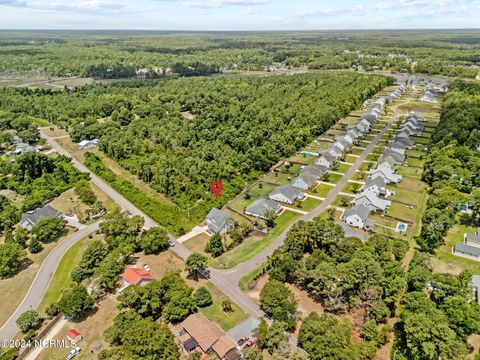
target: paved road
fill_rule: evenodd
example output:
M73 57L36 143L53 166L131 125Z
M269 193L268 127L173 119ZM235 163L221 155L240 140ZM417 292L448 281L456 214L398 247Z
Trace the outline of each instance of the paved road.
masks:
M41 301L49 285L51 279L60 261L67 250L77 242L84 237L98 229L99 222L95 222L76 232L59 243L48 255L40 267L27 293L21 303L16 310L7 321L0 329L0 340L13 338L19 330L16 324L16 319L25 311L37 308Z

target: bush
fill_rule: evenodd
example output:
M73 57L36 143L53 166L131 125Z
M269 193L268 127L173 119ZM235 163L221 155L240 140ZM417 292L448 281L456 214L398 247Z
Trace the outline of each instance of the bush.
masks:
M32 229L32 233L35 235L36 239L43 243L48 243L56 240L64 233L65 229L65 225L62 219L54 217L48 217L50 218L45 218L39 221Z
M71 319L77 319L84 315L88 310L92 309L94 302L93 298L89 295L84 287L80 285L76 284L72 284L69 288L65 289L58 303L58 307L59 311L63 313L67 317Z
M194 293L194 298L197 304L197 306L202 307L208 306L212 304L213 302L211 294L209 290L205 287L201 287Z
M214 234L207 243L205 247L205 251L209 253L214 257L217 257L223 254L225 250L224 247L221 236L218 234Z
M0 278L12 276L17 273L20 269L24 261L26 256L26 252L20 245L12 243L7 243L5 244L0 244Z
M97 200L97 198L95 194L92 190L89 181L85 180L82 180L78 181L75 187L75 192L79 197L82 201L88 205L93 205Z
M28 331L32 329L36 329L40 326L42 322L42 318L39 315L35 310L30 310L21 314L16 321L16 323L19 328L24 334L28 332Z

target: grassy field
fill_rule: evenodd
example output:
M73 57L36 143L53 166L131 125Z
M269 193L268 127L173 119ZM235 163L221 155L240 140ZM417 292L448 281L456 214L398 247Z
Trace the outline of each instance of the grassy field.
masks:
M347 184L342 190L342 192L348 193L355 194L359 192L362 185L357 183L347 183Z
M355 163L358 158L359 157L352 156L350 155L346 155L344 161L348 163L353 163L351 164Z
M69 249L62 258L54 274L47 290L37 310L43 315L48 305L59 300L63 289L67 287L72 282L70 274L74 267L76 267L80 261L84 251L87 247L89 242L102 238L102 236L94 233L91 238L87 236L83 238Z
M371 162L367 162L363 161L359 169L361 171L367 171L374 167L376 165Z
M292 178L293 178L292 175L279 172L270 172L264 176L263 179L264 181L274 183L280 185L284 185L289 184Z
M345 163L340 163L340 165L339 163L335 169L335 171L339 172L344 173L350 169L351 167L351 165L343 164Z
M289 161L293 162L297 162L305 164L313 164L317 158L316 156L310 156L302 154L298 154L289 158ZM316 150L314 149L305 149L305 151L310 151L314 152Z
M301 206L301 209L305 211L310 211L317 207L321 202L321 200L316 199L308 197L306 199L300 202Z
M388 215L392 216L399 219L408 221L413 222L415 218L416 210L416 208L411 208L405 205L398 203L392 203L390 208L388 211Z
M405 177L407 176L410 177L418 179L420 179L423 171L421 168L417 168L404 166L398 166L397 171L397 173Z
M417 191L412 191L402 188L392 186L393 187L389 187L396 192L393 198L395 200L396 200L413 205L419 205L420 201L421 200Z
M282 231L290 224L294 222L301 215L298 213L290 211L283 211L276 220L276 225L268 234L265 238L255 237L251 237L244 240L240 245L218 257L214 261L214 265L219 268L231 268L253 257L271 245Z
M429 144L431 142L430 138L418 137L412 136L411 139L417 143L424 144Z
M339 182L342 178L344 176L339 174L328 172L327 172L322 179L322 181L335 184Z
M269 193L276 189L278 187L277 186L261 182L259 182L253 187L248 191L254 196L268 198Z
M253 198L246 199L242 196L239 196L227 205L238 212L243 214L245 208L256 200L257 199Z

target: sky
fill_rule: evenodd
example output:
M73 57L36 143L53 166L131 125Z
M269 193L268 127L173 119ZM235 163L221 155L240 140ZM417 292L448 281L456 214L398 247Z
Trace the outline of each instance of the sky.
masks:
M0 0L0 29L116 29L139 30L233 30L310 30L387 29L423 29L480 28L480 0L397 0L393 1L369 0L347 0L325 1L303 0L63 0Z

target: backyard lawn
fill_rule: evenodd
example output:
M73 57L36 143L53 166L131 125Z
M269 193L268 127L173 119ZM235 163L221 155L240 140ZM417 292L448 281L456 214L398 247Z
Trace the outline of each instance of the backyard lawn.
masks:
M292 175L284 173L278 172L270 172L264 176L263 179L264 181L277 184L280 185L284 185L289 184L292 178Z
M217 268L231 268L253 257L271 245L278 236L287 226L295 221L301 214L294 212L285 210L280 214L276 220L276 226L270 231L266 237L250 237L246 239L238 246L213 260L213 262Z
M406 161L409 166L411 166L419 168L423 168L425 161L424 159L413 158L413 157L408 156Z
M405 176L412 177L418 179L420 179L423 171L421 168L410 167L404 166L398 166L397 169L397 173L405 177Z
M256 199L252 197L248 199L246 199L242 196L238 196L238 197L229 203L228 206L240 213L243 214L245 208L256 200Z
M301 206L301 209L304 211L310 211L312 210L319 205L320 205L321 202L322 201L314 198L308 197L306 199L300 202Z
M292 156L292 157L288 159L288 161L293 162L297 162L302 163L308 165L313 164L318 157L309 155L299 154L298 155ZM314 152L316 150L314 149L306 150L306 151L310 151Z
M324 184L320 184L315 188L314 192L317 196L322 197L326 197L328 194L334 187L329 185Z
M411 139L417 143L424 144L428 144L432 141L431 140L430 138L418 137L412 136Z
M410 207L403 204L392 202L390 209L388 211L388 215L403 220L413 222L415 219L417 209L415 208L410 208Z
M350 169L351 165L348 165L343 163L339 163L337 167L334 170L338 172L344 173Z
M249 193L257 197L261 197L268 198L269 193L276 189L278 187L277 186L270 184L268 184L263 182L259 182L249 190Z
M413 191L406 189L393 186L389 186L390 189L396 192L396 193L392 199L396 200L413 205L417 205L418 206L421 200L421 198L419 195L418 191Z
M322 179L322 181L335 184L340 181L341 178L342 180L343 175L338 174L329 172L327 172Z

